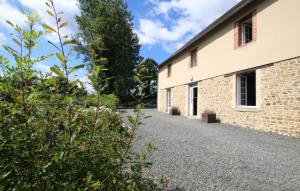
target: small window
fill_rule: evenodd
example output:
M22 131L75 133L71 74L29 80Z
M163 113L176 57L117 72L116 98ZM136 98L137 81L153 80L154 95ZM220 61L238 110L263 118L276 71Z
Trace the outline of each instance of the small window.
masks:
M197 64L197 51L195 48L192 52L191 50L191 67L195 67Z
M169 64L167 67L167 76L170 77L171 75L172 64Z
M240 37L240 45L243 45L248 43L252 41L253 39L253 34L252 30L253 32L252 16L250 16L250 17L240 23L240 31L241 29L240 34L241 34Z
M252 72L250 72L237 75L237 106L256 106L256 72L254 71Z
M234 33L235 45L234 43L235 48L237 48L241 46L243 46L251 42L256 41L257 35L257 29L256 24L257 26L257 21L256 10L246 16L239 21L235 23Z
M172 104L171 103L171 89L167 89L167 108L171 108Z

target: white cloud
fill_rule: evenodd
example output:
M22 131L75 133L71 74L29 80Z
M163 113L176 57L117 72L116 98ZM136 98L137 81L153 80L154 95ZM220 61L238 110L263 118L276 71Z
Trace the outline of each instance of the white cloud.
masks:
M87 75L79 77L79 80L83 82L87 91L91 93L95 91L91 84L91 82Z
M146 44L152 45L157 43L161 41L162 40L169 41L173 41L177 40L187 34L191 29L194 30L193 23L187 20L187 21L181 19L170 29L167 28L164 24L159 21L154 21L147 19L140 19L140 25L137 31L141 39L141 43Z
M3 33L0 33L0 46L4 45L7 41L7 39Z
M235 4L241 0L222 0L224 1L216 0L172 0L168 1L154 0L147 0L147 3L151 5L152 18L139 18L139 25L136 30L142 44L151 46L153 45L160 44L168 52L173 52L186 42L193 36L199 32L218 17Z
M55 0L54 2L57 12L63 12L63 21L67 22L70 24L62 30L62 35L68 35L70 36L75 34L78 30L78 26L75 19L75 15L79 15L80 11L78 7L78 1L76 0ZM49 16L46 11L49 9L45 4L45 0L19 0L19 1L23 6L31 9L32 10L36 10L38 13L42 18L42 22L48 24L52 26L55 26L54 19ZM48 36L49 40L55 41L57 39L55 36L49 35Z
M62 35L67 35L71 36L75 34L78 30L78 26L75 19L75 15L79 15L80 11L78 7L78 0L55 0L54 2L58 13L59 11L64 13L63 17L63 21L69 22L69 25L62 30ZM8 0L0 0L0 26L7 27L8 25L4 20L9 20L18 25L23 26L25 25L26 17L20 9L14 4ZM46 12L48 7L45 4L46 0L18 0L23 7L28 8L37 12L42 18L42 23L46 23L52 26L55 26L54 20ZM51 34L46 36L49 40L57 41L57 37Z
M43 73L51 71L50 70L50 66L46 64L39 62L40 63L36 63L34 66L37 70L43 72Z
M25 15L16 7L11 4L10 4L8 0L0 0L0 24L4 27L8 27L9 25L4 21L8 20L15 23L16 24L20 25L18 26L22 26L25 24L24 22L26 19Z

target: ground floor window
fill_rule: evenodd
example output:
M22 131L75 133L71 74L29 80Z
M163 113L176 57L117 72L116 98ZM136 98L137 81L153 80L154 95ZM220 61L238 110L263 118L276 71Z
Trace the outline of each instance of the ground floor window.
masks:
M237 106L256 106L256 72L254 71L250 72L244 73L237 75Z
M167 89L167 108L171 108L171 89Z

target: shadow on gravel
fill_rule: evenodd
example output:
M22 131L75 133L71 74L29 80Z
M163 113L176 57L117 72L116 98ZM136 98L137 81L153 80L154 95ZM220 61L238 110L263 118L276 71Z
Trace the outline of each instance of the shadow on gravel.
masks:
M168 191L185 191L185 189L181 188L176 188L167 190Z

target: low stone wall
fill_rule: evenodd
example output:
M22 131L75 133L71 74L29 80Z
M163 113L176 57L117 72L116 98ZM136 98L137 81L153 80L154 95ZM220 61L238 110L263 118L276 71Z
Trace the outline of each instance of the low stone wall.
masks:
M270 132L286 135L300 136L300 58L281 62L261 68L257 70L257 108L253 109L244 109L235 107L235 85L236 75L222 76L198 82L199 90L199 101L198 108L200 117L201 113L207 109L215 112L222 123L226 123L255 129Z

